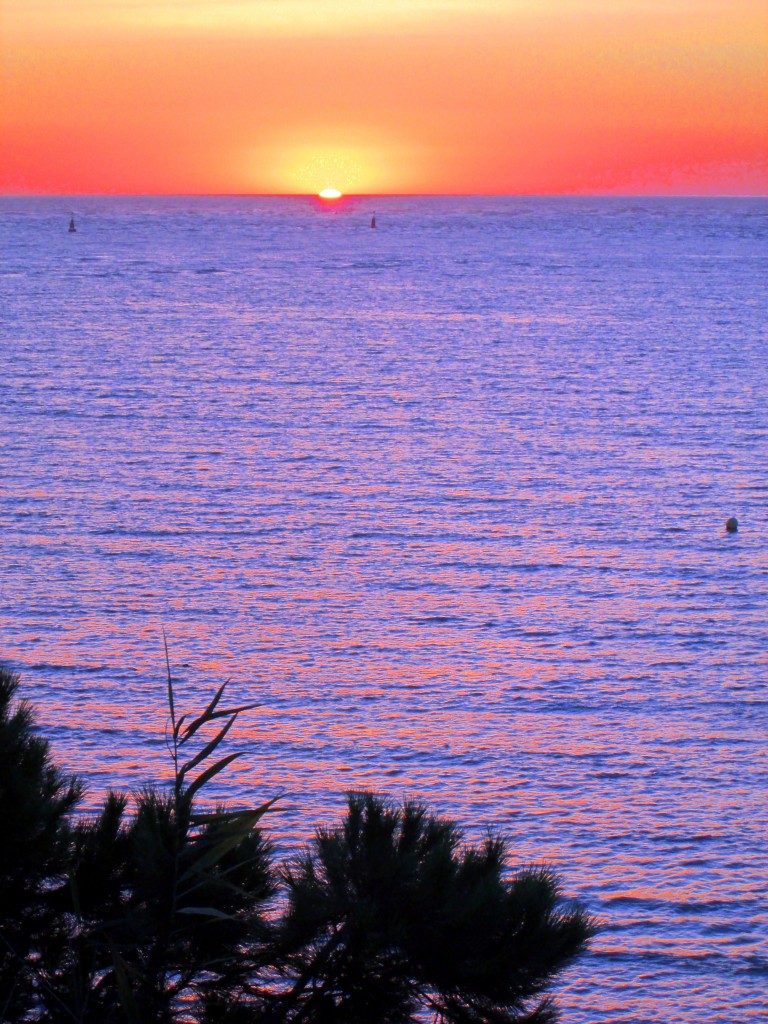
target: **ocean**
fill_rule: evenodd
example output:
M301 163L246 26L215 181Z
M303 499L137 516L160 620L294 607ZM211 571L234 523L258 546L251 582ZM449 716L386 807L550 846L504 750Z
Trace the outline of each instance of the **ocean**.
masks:
M20 673L59 763L86 778L91 809L109 786L127 788L167 777L164 631L180 705L194 710L228 677L232 699L261 705L238 721L227 748L246 752L220 780L219 798L249 804L283 794L267 828L286 857L343 810L345 790L364 788L423 799L479 839L489 828L509 835L514 864L548 863L602 925L591 952L566 973L556 991L566 1024L739 1024L768 1018L768 769L765 750L768 715L768 348L766 313L768 199L350 197L334 205L307 198L5 198L0 201L0 659Z

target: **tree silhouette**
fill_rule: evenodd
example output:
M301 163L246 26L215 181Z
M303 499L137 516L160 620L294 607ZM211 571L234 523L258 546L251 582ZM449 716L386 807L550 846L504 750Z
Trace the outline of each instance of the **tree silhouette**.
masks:
M351 794L342 824L320 830L303 856L278 875L260 825L273 800L254 808L199 807L206 785L240 755L216 753L244 707L222 707L223 685L200 715L177 715L168 667L169 745L174 770L170 788L149 787L131 797L110 791L96 817L70 822L81 788L52 765L47 742L34 734L30 707L16 699L18 678L0 668L0 981L0 1024L336 1024L403 1024L429 1018L444 1024L545 1024L556 1019L556 1007L544 994L556 974L587 945L594 924L579 908L562 905L556 877L547 869L528 869L508 876L506 841L490 836L477 846L466 845L456 824L411 801L399 806L370 793Z
M240 991L262 957L261 949L269 931L261 913L274 888L269 846L257 825L274 800L255 808L198 810L196 800L206 785L240 754L230 754L208 763L242 711L254 706L220 707L226 684L221 686L201 715L177 717L169 666L168 693L170 716L169 747L175 769L170 793L147 787L135 797L133 815L126 821L127 798L111 793L99 818L76 831L72 878L77 926L66 957L55 967L58 980L86 979L79 993L70 985L56 992L60 1002L76 1006L78 1020L102 1024L120 1021L124 1024L167 1024L178 1019L215 1019L217 1006L228 1007L233 992ZM51 1020L58 1020L56 1000L43 999ZM224 723L212 737L205 736L205 726ZM202 745L194 752L187 747L200 739Z
M540 998L556 973L584 948L595 926L579 908L562 908L556 877L546 869L523 870L509 881L505 880L506 842L490 837L478 847L463 846L461 832L453 822L432 815L418 802L395 806L369 793L350 794L347 815L340 827L318 830L313 846L286 876L290 903L279 933L285 986L273 1019L341 1024L400 1024L430 1010L434 1019L454 1024L543 1024L556 1018L553 1002Z
M0 820L2 827L0 856L0 1020L20 1021L34 1004L39 988L35 960L60 942L66 925L60 912L67 887L67 865L70 843L68 816L79 800L82 788L74 779L65 777L51 761L48 742L35 733L32 711L26 701L18 701L19 676L0 666Z

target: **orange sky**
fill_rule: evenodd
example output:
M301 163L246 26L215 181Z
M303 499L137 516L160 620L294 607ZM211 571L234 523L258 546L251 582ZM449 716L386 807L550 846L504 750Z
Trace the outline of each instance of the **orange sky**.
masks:
M122 0L0 0L0 193L306 193L330 186L353 192L448 193L646 193L765 194L768 184L768 2L762 0Z

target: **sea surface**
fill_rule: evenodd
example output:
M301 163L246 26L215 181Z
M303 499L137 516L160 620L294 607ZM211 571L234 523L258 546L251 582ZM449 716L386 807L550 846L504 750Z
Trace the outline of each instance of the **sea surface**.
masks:
M356 198L328 206L309 198L92 198L0 199L0 658L20 673L60 764L85 776L92 809L107 789L167 778L164 630L180 705L194 710L228 677L232 701L261 704L237 723L227 749L246 752L221 779L217 796L247 805L283 793L267 827L285 856L343 811L345 790L364 788L421 798L480 838L489 827L509 835L514 864L549 863L603 926L590 954L568 971L557 990L565 1024L736 1024L768 1020L768 672L768 344L766 314L768 199Z

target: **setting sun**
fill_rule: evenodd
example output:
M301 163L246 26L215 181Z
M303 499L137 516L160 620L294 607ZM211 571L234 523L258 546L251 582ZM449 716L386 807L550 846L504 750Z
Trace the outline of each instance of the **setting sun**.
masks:
M342 193L338 190L334 188L325 188L318 193L319 197L326 200L336 200L342 197Z

